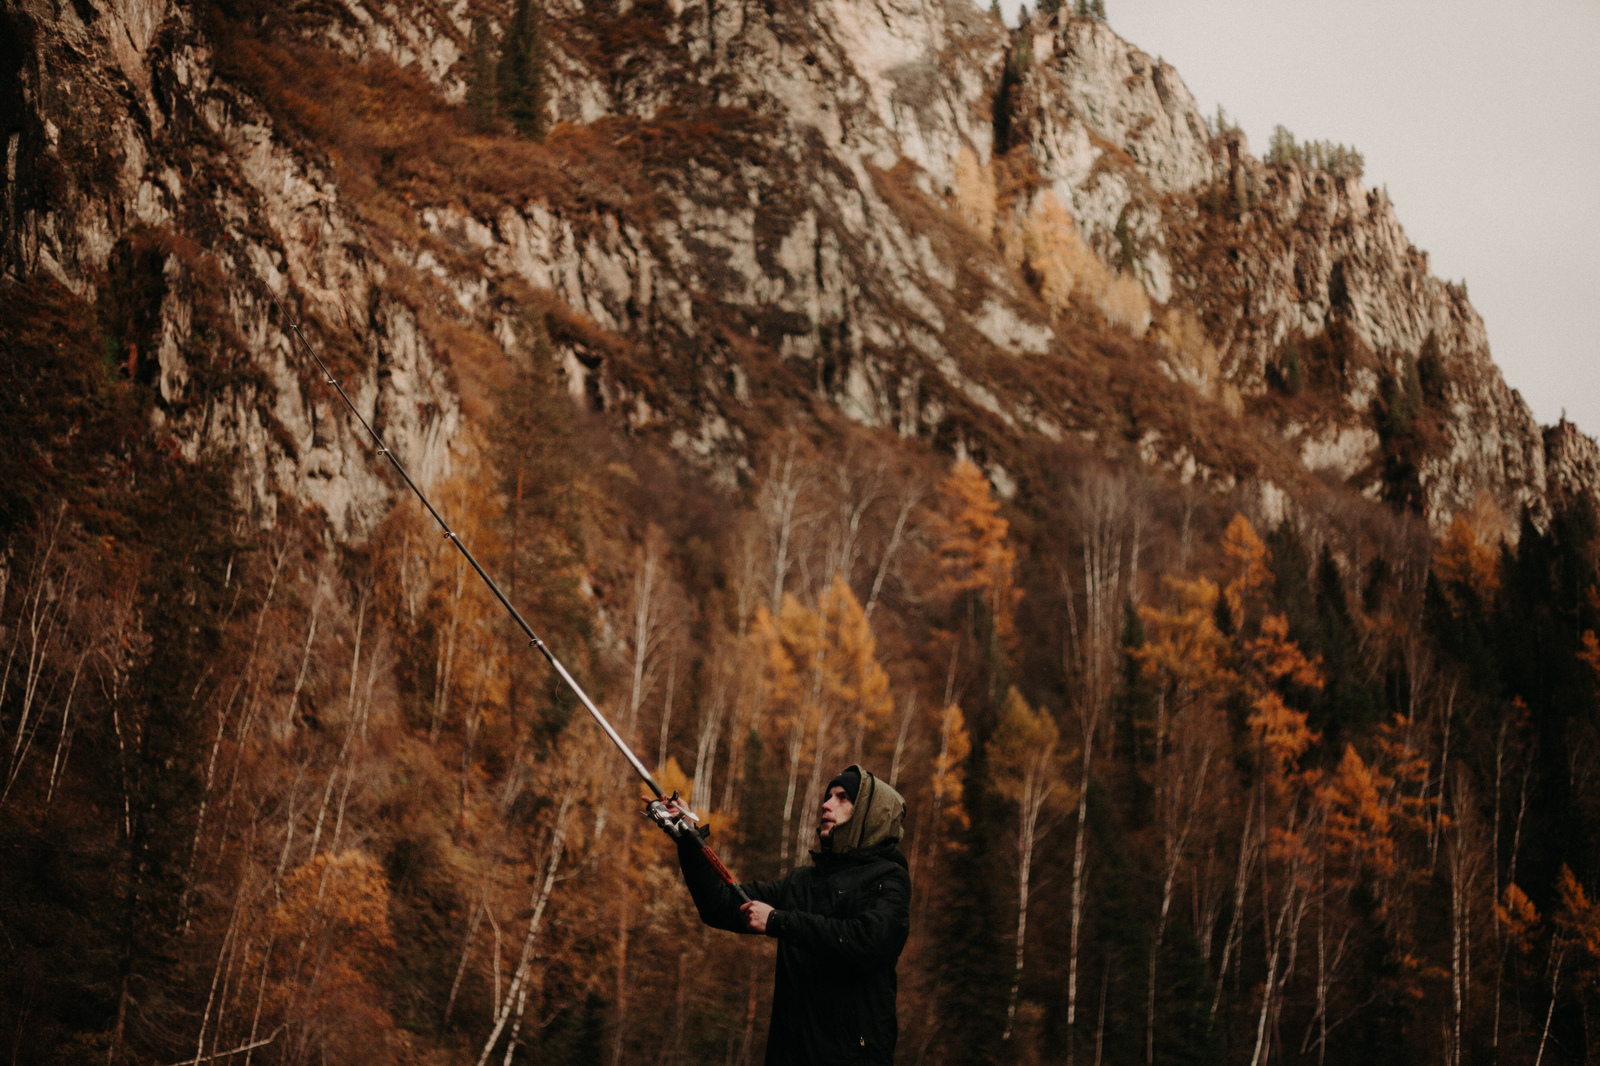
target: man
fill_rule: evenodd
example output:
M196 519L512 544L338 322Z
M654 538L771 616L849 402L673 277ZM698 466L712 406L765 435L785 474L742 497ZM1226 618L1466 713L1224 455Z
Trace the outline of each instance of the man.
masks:
M854 764L830 781L820 812L816 848L809 861L778 881L740 885L751 901L741 905L735 890L714 871L694 833L678 838L680 865L703 922L718 929L770 936L780 941L765 1066L834 1066L838 1064L891 1064L896 1042L896 964L909 932L910 884L907 861L897 845L903 834L905 804L898 792Z

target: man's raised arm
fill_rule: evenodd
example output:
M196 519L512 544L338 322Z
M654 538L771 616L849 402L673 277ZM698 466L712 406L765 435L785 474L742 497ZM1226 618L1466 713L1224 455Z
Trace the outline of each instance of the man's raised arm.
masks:
M677 841L680 865L685 881L695 902L702 921L712 927L743 933L752 932L740 909L741 903L732 886L726 883L708 861L699 841L684 838ZM773 905L779 896L778 887L780 882L766 883L742 883L742 888L751 899Z

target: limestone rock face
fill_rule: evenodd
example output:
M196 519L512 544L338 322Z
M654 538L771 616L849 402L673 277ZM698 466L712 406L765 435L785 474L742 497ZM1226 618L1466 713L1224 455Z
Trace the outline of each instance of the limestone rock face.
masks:
M1109 259L1121 252L1118 225L1139 248L1136 271L1156 301L1166 303L1173 295L1161 216L1161 197L1212 182L1217 169L1204 119L1176 70L1123 41L1105 23L1089 19L1070 19L1027 39L1032 63L1023 76L1019 125L1035 162L1059 200L1067 205L1094 248Z
M1556 499L1584 500L1600 514L1600 445L1564 419L1553 426L1545 428L1546 470L1551 496Z
M1101 138L1128 153L1152 188L1161 193L1185 191L1211 179L1215 168L1209 145L1211 140L1197 105L1173 66L1148 56L1118 37L1104 22L1073 18L1057 26L1049 36L1053 53L1033 57L1054 78L1066 107L1062 110Z
M1246 395L1263 396L1307 340L1336 332L1346 339L1337 355L1343 366L1302 367L1300 373L1322 374L1333 395L1313 419L1280 426L1288 441L1314 453L1323 441L1365 428L1366 452L1339 464L1350 480L1369 495L1382 494L1385 458L1379 433L1392 391L1436 359L1425 407L1438 439L1415 451L1417 502L1438 530L1485 490L1511 515L1529 509L1538 524L1548 518L1545 441L1523 399L1506 384L1491 359L1487 334L1464 289L1430 275L1427 257L1408 242L1391 203L1381 190L1367 190L1354 178L1337 178L1294 165L1268 167L1240 154L1222 184L1224 211L1239 211L1227 235L1242 255L1217 255L1218 220L1201 197L1169 214L1181 296L1221 335L1224 370Z
M1487 336L1463 289L1434 279L1383 195L1353 180L1254 160L1237 132L1209 128L1177 72L1089 18L1062 18L1012 31L965 0L821 0L808 4L670 0L545 0L542 19L550 135L543 183L506 194L385 201L406 216L383 228L359 205L339 158L298 136L246 86L219 77L215 40L193 0L18 0L0 27L25 45L0 73L7 127L6 216L0 270L11 281L46 275L92 301L137 269L162 279L137 348L161 394L158 417L189 453L237 448L239 496L268 524L280 497L325 510L334 536L360 540L392 504L394 489L358 432L289 341L280 299L424 486L443 478L473 442L461 411L462 335L520 357L522 310L507 293L538 295L572 395L664 440L731 486L749 475L775 403L820 402L854 422L977 452L1001 483L1030 447L1073 437L1224 489L1255 480L1277 513L1320 477L1419 507L1437 527L1482 493L1544 521L1553 493L1594 492L1594 445L1569 425L1542 432L1490 361ZM285 37L346 56L350 71L397 69L446 106L466 100L473 32L505 33L513 5L350 0L284 16ZM1247 458L1214 440L1216 425L1257 443ZM648 202L618 190L649 182Z
M16 33L32 47L27 64L4 73L7 96L22 104L8 136L7 230L0 251L0 271L9 280L44 274L91 301L118 278L118 263L153 248L161 281L143 350L156 352L160 397L156 417L192 458L206 448L236 449L239 499L267 525L274 520L279 493L324 512L336 537L359 538L387 511L395 491L339 402L293 345L271 300L276 297L319 345L336 332L347 352L324 348L362 412L382 425L397 455L425 485L447 471L459 424L457 399L413 315L390 294L361 228L341 208L340 191L316 162L288 148L259 104L214 74L212 50L190 5L164 0L85 0L77 4L24 3L7 15L3 33ZM194 358L224 362L234 384L202 392L188 363ZM233 360L199 342L197 334L232 331L246 349ZM221 271L203 284L194 270L203 255Z

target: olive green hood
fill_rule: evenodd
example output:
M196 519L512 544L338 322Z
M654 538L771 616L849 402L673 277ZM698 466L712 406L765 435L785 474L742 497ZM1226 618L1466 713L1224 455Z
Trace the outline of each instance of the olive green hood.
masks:
M835 828L830 840L821 842L823 849L837 855L886 842L898 842L904 834L905 801L897 791L857 765L852 765L862 775L853 813L849 820Z

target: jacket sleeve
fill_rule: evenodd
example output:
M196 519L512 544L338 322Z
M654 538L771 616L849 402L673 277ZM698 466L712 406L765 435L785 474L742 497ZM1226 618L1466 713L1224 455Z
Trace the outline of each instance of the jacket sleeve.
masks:
M842 962L864 967L895 962L909 934L909 880L902 871L883 878L881 891L855 916L848 918L827 918L797 910L777 910L768 918L767 935Z
M732 887L722 880L706 858L701 846L691 841L681 841L678 847L679 860L684 879L703 922L710 927L742 933L749 933L746 921L740 910L740 900ZM776 906L783 895L784 880L773 882L754 882L740 884L750 898Z

